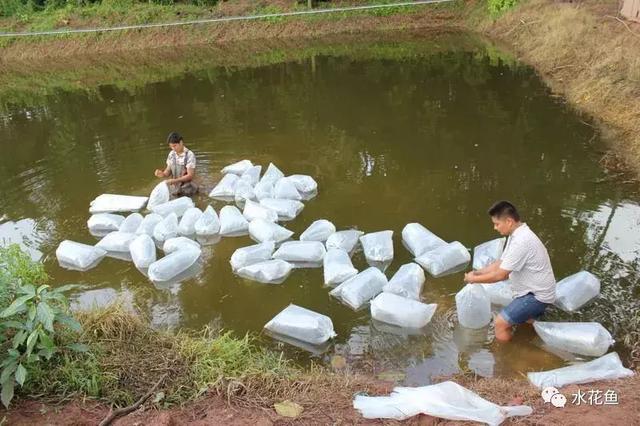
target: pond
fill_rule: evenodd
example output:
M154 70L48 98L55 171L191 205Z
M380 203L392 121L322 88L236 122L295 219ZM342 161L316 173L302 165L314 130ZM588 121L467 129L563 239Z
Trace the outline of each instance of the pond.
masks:
M59 268L54 251L63 239L95 244L86 226L89 202L101 193L147 195L156 183L153 170L163 165L167 154L166 135L175 129L184 135L186 145L197 154L198 172L206 190L215 186L223 166L245 158L266 167L271 161L287 174L309 174L319 182L319 192L297 219L285 225L298 234L316 219L329 219L340 229L357 228L366 232L394 230L395 259L386 272L388 277L413 258L401 244L400 233L405 224L418 221L447 241L458 240L469 248L496 237L486 210L495 200L509 199L519 207L526 221L547 246L557 280L585 268L602 278L602 297L574 316L552 309L548 319L601 321L620 340L628 332L639 309L640 207L638 190L631 184L608 179L598 162L607 147L588 118L582 117L551 93L534 71L483 41L470 41L469 36L431 36L424 40L346 45L337 50L315 51L292 60L261 65L202 67L134 88L109 83L86 90L57 90L26 102L2 99L0 138L4 153L0 159L1 239L23 242L34 256L42 257L54 283L81 283L84 288L72 297L77 308L106 303L118 297L147 311L155 327L199 329L210 325L242 334L261 331L265 323L291 302L330 316L338 336L325 353L311 354L261 336L264 345L285 350L294 359L327 362L339 354L354 368L399 375L406 384L426 384L435 375L471 370L482 376L505 376L566 365L577 358L543 349L531 328L522 326L511 345L494 343L492 330L466 330L456 324L454 295L462 286L462 272L437 279L427 276L423 300L439 305L433 322L423 334L409 336L371 321L368 309L356 313L327 295L320 269L296 269L280 287L246 281L233 274L228 260L235 249L253 244L249 237L226 238L204 249L202 271L177 285L156 288L130 262L109 258L84 274ZM225 205L203 194L194 199L198 207ZM367 266L361 251L353 257L359 271Z

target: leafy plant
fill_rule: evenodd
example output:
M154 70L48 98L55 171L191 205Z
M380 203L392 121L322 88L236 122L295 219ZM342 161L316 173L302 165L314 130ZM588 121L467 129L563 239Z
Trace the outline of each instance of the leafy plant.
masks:
M488 0L488 8L491 15L495 17L499 15L516 5L517 0Z

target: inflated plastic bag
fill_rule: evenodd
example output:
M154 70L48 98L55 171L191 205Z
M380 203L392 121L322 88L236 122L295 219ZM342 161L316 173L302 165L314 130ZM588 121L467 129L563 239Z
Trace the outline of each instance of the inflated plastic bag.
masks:
M271 242L279 243L288 239L295 233L277 224L267 220L258 218L249 223L248 229L251 239L259 243L273 241Z
M505 280L499 282L488 284L481 284L490 300L490 304L501 306L505 306L512 302L514 298L514 295L509 280Z
M447 381L438 384L420 387L396 387L391 395L387 397L372 397L360 395L356 396L353 403L354 408L360 411L363 417L371 419L380 418L403 420L420 414L452 420L473 421L487 424L492 426L500 424L509 417L530 415L533 410L527 406L499 406L481 397L475 393L451 381Z
M154 187L149 197L147 204L147 208L151 209L156 206L168 202L170 199L170 191L168 186L166 182L162 181Z
M227 166L222 169L222 174L232 174L240 176L253 166L253 163L249 160L245 159L232 164Z
M178 236L178 218L175 213L171 213L160 222L158 224L154 229L153 236L158 243L162 243L167 240Z
M195 225L198 220L202 217L203 213L200 209L196 207L192 207L187 210L184 214L179 223L178 231L180 235L187 236L195 234Z
M471 259L469 252L460 242L455 241L430 251L416 258L415 262L419 264L434 277L438 277L450 274L455 272L466 265Z
M137 268L142 269L148 268L152 263L156 261L156 248L155 244L150 236L146 234L140 234L130 243L130 253L134 264Z
M258 183L260 179L260 174L263 167L259 165L248 168L241 176L241 180L249 183L253 187Z
M97 265L104 257L107 253L106 250L97 247L67 240L61 242L56 250L56 257L61 266L70 269L85 271Z
M424 270L418 265L414 263L409 263L401 266L383 289L384 292L391 293L407 298L419 301L422 290L425 280Z
M255 192L253 187L248 181L240 179L235 187L234 202L239 206L243 206L247 200L256 200Z
M423 254L436 248L446 245L446 242L418 223L409 223L403 228L402 235L403 243L414 257L418 257Z
M231 256L230 263L234 272L246 266L265 261L270 260L275 249L275 243L272 241L262 243L237 249Z
M603 380L612 380L626 377L630 377L634 375L633 371L623 367L620 358L615 351L594 360L584 363L576 364L566 367L543 372L531 372L527 374L528 379L533 385L540 389L548 387L553 387L560 388L567 385L574 384L583 384Z
M573 353L581 355L596 357L604 355L615 342L610 334L600 323L594 322L549 322L535 321L534 326L537 333L544 342L549 346Z
M278 222L278 214L274 211L257 203L250 200L247 200L244 207L243 214L246 219L250 222L256 219L263 219L267 221L274 222Z
M99 213L91 216L87 222L88 230L93 233L106 232L117 231L122 223L125 219L125 217L121 215L109 213Z
M428 304L422 303L416 300L400 296L396 294L383 292L373 299L370 305L371 315L373 319L401 327L408 328L418 329L427 325L431 319L437 308L437 304Z
M300 201L292 200L269 198L264 199L260 200L260 204L276 212L278 215L279 220L284 221L292 220L296 218L304 208L304 204Z
M100 213L127 212L132 212L140 210L147 204L148 197L111 194L102 194L90 202L90 207L89 212L93 214Z
M179 250L192 249L201 250L201 247L199 243L193 240L183 236L172 238L165 241L162 248L165 254L169 254Z
M121 224L118 230L121 232L130 233L135 233L143 221L143 216L139 213L133 213L128 216L125 219Z
M142 222L138 228L135 233L138 235L147 234L145 235L153 236L153 232L158 223L160 223L163 219L163 217L159 215L154 213L150 213L144 217Z
M220 211L220 234L227 237L246 235L248 231L249 224L242 214L239 209L234 206L225 206Z
M360 237L364 235L364 232L356 230L345 230L341 231L338 231L332 234L327 238L326 245L327 250L332 248L344 250L351 255L355 249L359 241Z
M284 177L284 173L277 168L273 163L270 163L267 169L261 179L259 183L274 185L280 178Z
M255 281L268 284L281 284L286 279L293 269L293 265L283 260L275 259L277 260L269 260L249 265L241 268L236 271L238 275L244 278Z
M289 241L282 244L273 255L273 259L279 259L296 264L301 263L318 264L319 266L322 262L327 251L321 242L313 241Z
M214 198L225 200L233 199L235 195L235 191L237 184L240 179L238 175L234 174L226 174L218 183L212 190L209 194L209 197Z
M109 252L129 252L129 247L132 241L136 238L136 234L132 233L128 233L117 231L115 231L108 234L99 241L95 246L98 247Z
M382 292L382 288L387 284L387 280L384 274L378 269L374 267L370 267L351 278L345 281L329 293L332 296L337 298L350 307L355 310L359 309L377 295Z
M289 337L314 345L319 345L336 336L331 319L329 317L307 309L291 304L267 323L264 328L270 332Z
M318 186L315 180L311 176L305 175L301 175L297 174L286 177L288 180L293 183L300 194L312 194L317 192Z
M284 177L275 182L274 189L274 198L278 199L282 199L301 200L302 198L296 187L293 182Z
M357 275L358 271L352 264L349 254L343 250L339 249L328 249L323 259L324 279L325 285L333 286L341 283Z
M393 260L394 253L392 237L393 235L393 231L381 231L378 232L366 234L360 237L360 241L363 247L365 257L368 262L381 262L379 263L389 262Z
M577 273L565 278L557 283L556 290L556 298L555 305L565 311L570 312L576 311L595 298L599 296L600 292L600 280L594 275L587 271L581 271Z
M336 232L336 227L329 221L324 219L320 219L313 222L300 236L300 241L319 241L324 243L332 234Z
M467 328L476 329L481 328L489 324L492 318L490 300L483 287L477 284L467 284L463 289L458 292L455 297L458 321L461 325Z
M255 185L254 190L255 198L259 201L266 198L274 198L274 187L272 183L268 182L263 182L262 180Z
M487 266L498 260L502 255L506 239L507 238L499 238L481 244L475 247L473 253L473 269L478 270Z
M178 217L182 217L187 210L194 207L194 203L192 199L188 197L184 196L156 206L151 209L152 212L160 215L166 217L173 213Z
M198 237L206 237L216 235L220 232L220 221L218 216L212 206L208 206L205 210L200 218L195 222L194 227L195 232Z
M148 271L148 275L151 280L155 282L163 282L171 280L195 264L201 254L200 249L186 248L187 249L178 250L158 260L150 265Z

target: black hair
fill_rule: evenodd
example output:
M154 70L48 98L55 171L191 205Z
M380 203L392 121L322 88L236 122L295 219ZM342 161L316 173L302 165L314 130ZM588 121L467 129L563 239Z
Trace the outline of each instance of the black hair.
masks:
M492 217L498 217L498 218L506 216L510 217L517 222L521 221L520 220L520 216L516 208L513 204L508 201L503 200L497 202L488 210L488 214Z
M167 139L167 143L171 144L175 144L180 143L183 139L181 135L179 133L175 132L171 132L168 136Z

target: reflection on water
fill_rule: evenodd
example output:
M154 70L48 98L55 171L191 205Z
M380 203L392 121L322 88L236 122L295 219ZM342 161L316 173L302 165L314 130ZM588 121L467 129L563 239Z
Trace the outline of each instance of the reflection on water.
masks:
M198 155L198 170L204 192L193 200L200 209L212 204L218 211L224 204L206 197L224 165L246 158L266 167L272 161L288 174L310 174L318 181L319 191L296 220L285 225L298 234L320 217L333 221L339 229L355 228L368 232L394 230L395 259L385 272L389 277L412 258L399 241L404 224L419 221L448 241L460 240L467 248L496 237L485 212L493 200L512 199L547 246L558 279L587 267L602 279L602 298L575 315L551 309L549 319L600 321L618 337L633 326L627 319L638 313L640 241L638 191L628 184L606 181L597 161L603 142L573 112L552 96L532 70L516 63L503 61L495 51L448 37L417 53L400 45L373 46L368 55L316 56L312 73L311 61L303 60L254 68L211 68L130 91L104 85L95 93L63 92L35 104L7 109L0 121L0 142L11 155L0 158L0 199L2 203L0 238L10 238L44 254L45 267L55 283L80 283L87 289L73 297L77 307L106 302L122 295L146 310L156 327L199 329L208 325L237 332L256 331L291 302L330 316L339 337L319 359L342 354L354 367L405 372L407 384L428 383L433 376L471 370L480 375L507 375L559 366L573 360L540 348L531 327L522 326L512 344L494 343L492 330L469 331L457 326L452 314L453 296L462 286L462 272L436 279L428 277L422 296L426 302L440 305L432 322L425 330L409 332L371 322L368 310L354 312L328 296L320 269L296 269L281 286L249 285L232 273L228 260L235 249L254 243L246 236L204 242L201 268L169 282L153 284L128 261L108 257L89 272L68 271L58 266L53 252L63 238L93 245L98 240L87 231L88 203L100 193L147 195L154 186L153 170L164 163L168 150L164 142L167 132L178 129L185 137L186 145ZM363 271L367 265L361 250L354 254L354 266ZM265 344L285 349L284 345L265 337ZM306 357L287 345L292 356Z

